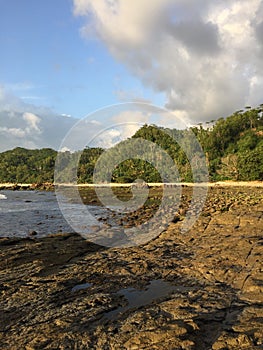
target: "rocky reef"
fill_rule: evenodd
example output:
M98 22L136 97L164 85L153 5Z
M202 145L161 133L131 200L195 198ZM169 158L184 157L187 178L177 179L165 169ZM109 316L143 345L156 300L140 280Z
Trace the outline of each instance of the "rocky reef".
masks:
M55 234L44 238L30 237L25 239L0 238L0 349L44 349L115 349L140 350L145 349L190 350L263 349L263 216L263 188L210 188L205 207L195 225L186 233L181 230L185 209L181 208L174 215L175 219L157 238L145 244L128 248L107 248L87 241L77 234ZM122 218L125 226L135 219Z

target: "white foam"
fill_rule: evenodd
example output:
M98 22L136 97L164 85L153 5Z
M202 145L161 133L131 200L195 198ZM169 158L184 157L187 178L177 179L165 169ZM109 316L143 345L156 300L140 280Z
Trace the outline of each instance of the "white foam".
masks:
M0 200L3 199L7 199L7 197L5 195L1 194L0 195Z

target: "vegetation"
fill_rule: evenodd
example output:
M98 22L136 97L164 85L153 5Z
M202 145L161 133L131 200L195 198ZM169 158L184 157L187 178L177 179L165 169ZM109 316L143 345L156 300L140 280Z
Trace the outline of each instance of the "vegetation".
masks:
M169 181L177 178L183 181L189 181L202 179L202 168L201 164L205 161L209 169L210 180L263 180L263 104L256 108L246 107L245 111L238 111L225 119L208 122L204 125L199 125L188 130L165 129L152 125L145 125L135 133L131 139L122 142L107 152L100 148L87 148L82 152L65 152L57 154L54 150L47 148L39 150L30 150L19 148L0 153L0 182L8 182L41 183L54 181L54 168L57 157L57 164L62 174L61 181L70 179L82 183L93 182L94 167L100 165L103 175L108 176L107 180L118 182L132 182L139 178L149 182ZM196 138L202 147L203 153L197 143ZM196 171L193 177L193 165ZM175 164L171 166L170 160ZM102 178L98 179L102 181L106 179Z
M10 182L15 183L19 182L24 183L36 183L49 182L53 180L54 168L57 152L51 149L47 148L39 150L30 150L18 147L13 150L7 151L0 154L0 182Z
M213 180L223 180L227 179L240 180L263 180L263 107L262 105L257 108L253 109L248 108L244 111L239 111L230 116L225 119L219 119L212 128L205 130L202 126L197 129L196 134L207 156L209 165L209 171L210 175Z

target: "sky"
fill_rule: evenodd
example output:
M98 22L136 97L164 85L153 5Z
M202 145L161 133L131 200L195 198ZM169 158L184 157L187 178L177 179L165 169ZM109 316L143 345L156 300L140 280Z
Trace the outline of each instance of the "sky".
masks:
M256 106L263 102L263 0L220 0L212 2L208 0L47 0L0 0L0 151L18 146L30 148L50 147L58 149L64 136L76 123L78 119L87 118L87 143L105 128L103 146L108 147L118 140L130 136L143 123L155 123L175 128L179 123L191 125L226 116L248 105ZM145 103L164 108L170 113L157 116L152 107L146 108ZM121 106L114 116L109 106L126 102L130 104ZM116 128L116 123L123 123L122 127ZM131 108L131 102L137 104Z

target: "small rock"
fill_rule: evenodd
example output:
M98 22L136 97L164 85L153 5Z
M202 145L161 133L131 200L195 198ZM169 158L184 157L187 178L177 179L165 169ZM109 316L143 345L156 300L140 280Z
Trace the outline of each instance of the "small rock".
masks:
M30 236L36 236L38 233L36 231L32 230L30 230L29 233Z

